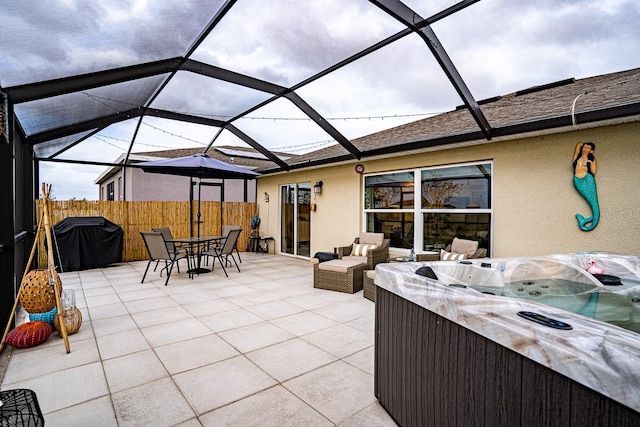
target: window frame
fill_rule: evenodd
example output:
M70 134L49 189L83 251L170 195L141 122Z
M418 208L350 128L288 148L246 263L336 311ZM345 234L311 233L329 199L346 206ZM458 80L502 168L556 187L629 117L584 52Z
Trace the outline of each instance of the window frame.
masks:
M407 169L392 170L363 174L362 179L362 195L363 231L367 231L369 222L368 215L379 213L409 213L413 215L413 246L418 253L424 252L424 215L438 213L447 214L489 214L489 225L488 240L493 243L494 217L493 213L494 201L494 178L495 172L493 160L480 160L482 161L465 162ZM422 208L422 171L454 168L464 166L472 166L486 164L489 164L491 169L488 200L488 208ZM413 173L414 203L412 208L366 208L367 202L367 178L371 177L398 173ZM411 249L391 246L394 251L401 253L409 253ZM488 253L490 254L492 247L488 247Z
M109 201L115 201L115 183L116 182L112 181L106 184L106 200Z

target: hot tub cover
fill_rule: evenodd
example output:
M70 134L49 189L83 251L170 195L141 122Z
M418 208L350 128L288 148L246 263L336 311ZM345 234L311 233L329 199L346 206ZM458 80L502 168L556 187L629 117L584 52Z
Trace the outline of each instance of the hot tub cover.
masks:
M60 263L61 271L73 271L103 267L122 261L123 232L122 228L103 217L69 217L55 224L53 229L55 245L54 249L56 264Z

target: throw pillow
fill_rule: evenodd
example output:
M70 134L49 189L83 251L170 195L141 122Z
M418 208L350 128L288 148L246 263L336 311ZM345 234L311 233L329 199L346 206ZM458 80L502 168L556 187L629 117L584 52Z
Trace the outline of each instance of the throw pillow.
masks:
M441 250L440 256L440 260L463 260L467 258L467 254L463 253L448 252L444 250Z
M41 321L31 321L20 325L8 333L6 340L7 343L17 348L27 348L41 344L47 340L51 334L53 329L48 323Z
M352 248L351 256L367 256L368 250L372 250L377 248L377 245L373 245L369 244L370 245L360 244L354 244Z
M53 309L47 312L43 313L29 313L29 320L32 321L43 321L54 327L54 324L55 318L57 314L57 307L54 307Z

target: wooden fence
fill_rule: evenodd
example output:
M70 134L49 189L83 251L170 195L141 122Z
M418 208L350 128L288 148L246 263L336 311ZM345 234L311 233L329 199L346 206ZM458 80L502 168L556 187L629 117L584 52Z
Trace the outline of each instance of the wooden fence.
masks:
M141 236L140 231L150 231L155 227L169 227L175 237L190 237L190 202L130 201L58 201L52 200L51 205L51 226L68 217L101 216L120 226L124 230L122 261L131 261L148 259L148 255ZM200 208L201 214L200 235L219 235L223 225L240 225L243 229L238 242L239 251L246 250L251 230L251 217L257 214L257 203L202 201ZM46 266L46 251L43 241L44 237L42 232L38 249L38 260L40 267ZM193 228L195 236L197 228L196 218L197 201L193 201ZM37 210L41 209L40 202Z

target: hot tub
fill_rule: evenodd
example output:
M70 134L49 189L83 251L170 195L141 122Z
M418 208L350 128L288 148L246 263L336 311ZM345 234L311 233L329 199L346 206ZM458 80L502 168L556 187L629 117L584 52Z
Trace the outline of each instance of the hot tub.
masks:
M376 336L375 389L379 401L401 425L448 425L455 424L504 425L640 425L640 257L591 252L516 259L485 259L456 262L405 263L379 264L376 269ZM585 270L591 260L604 269L605 275L595 276ZM416 274L419 267L431 267L432 278Z

